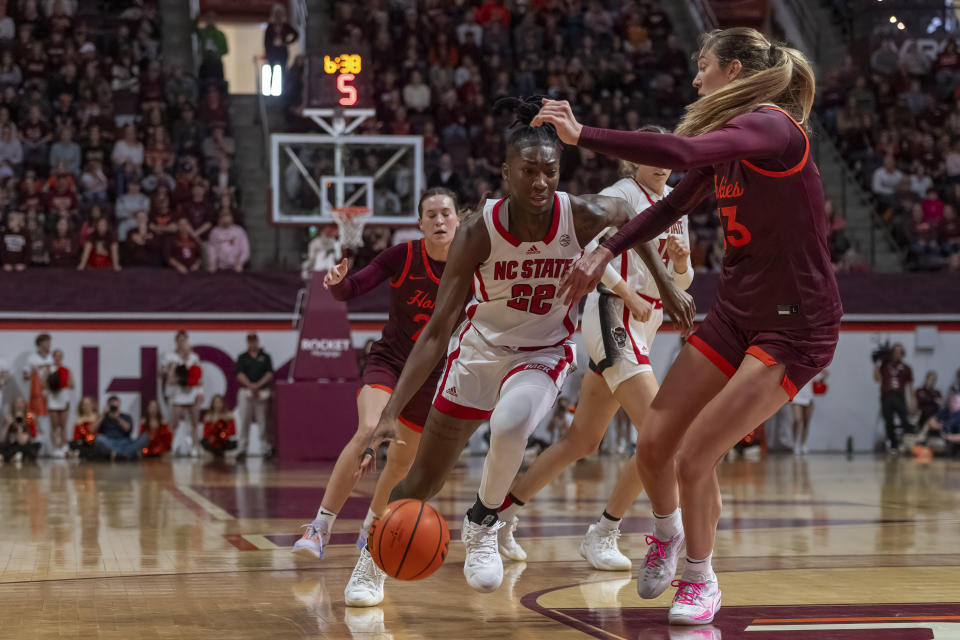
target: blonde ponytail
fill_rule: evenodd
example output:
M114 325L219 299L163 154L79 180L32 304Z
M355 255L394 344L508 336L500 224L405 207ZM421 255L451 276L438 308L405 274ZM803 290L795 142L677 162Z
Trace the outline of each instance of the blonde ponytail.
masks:
M815 93L815 79L813 71L802 52L795 49L770 43L764 36L754 29L739 27L709 32L702 37L700 52L713 51L723 69L734 60L740 60L742 69L738 77L730 83L689 105L675 132L679 135L691 137L719 129L734 117L754 110L762 104L773 104L783 109L805 128L809 125L807 120L813 104Z

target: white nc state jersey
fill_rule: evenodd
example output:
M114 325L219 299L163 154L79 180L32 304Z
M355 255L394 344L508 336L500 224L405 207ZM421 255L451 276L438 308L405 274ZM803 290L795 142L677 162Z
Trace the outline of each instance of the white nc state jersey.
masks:
M611 263L632 289L648 297L659 299L660 293L654 279L636 251L629 250L624 252ZM632 211L631 218L660 200L673 189L669 186L665 186L663 196L659 196L639 184L635 179L627 177L600 191L600 195L622 198L628 202ZM678 236L689 244L688 217L684 215L657 238L659 255L664 259L669 275L676 272L675 266L667 253L667 240L670 235ZM692 267L689 256L685 276L692 277ZM686 290L689 282L681 282L677 285Z
M561 342L572 334L578 323L579 303L568 306L557 295L561 279L582 253L574 228L571 206L568 193L555 192L553 218L547 235L540 241L527 242L518 240L509 231L508 200L487 200L483 212L483 218L490 240L490 255L475 271L473 283L473 299L467 307L466 314L480 335L490 344L516 348L547 347Z

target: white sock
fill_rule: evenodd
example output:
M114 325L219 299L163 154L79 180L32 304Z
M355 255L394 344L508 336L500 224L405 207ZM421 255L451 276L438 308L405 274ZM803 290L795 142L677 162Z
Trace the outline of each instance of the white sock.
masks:
M505 509L499 512L499 520L506 522L511 522L513 518L517 516L524 505L520 505L516 503L513 503Z
M318 523L320 527L324 529L328 532L330 532L337 517L337 515L321 507L318 511L314 523Z
M607 533L619 530L621 520L612 520L603 515L598 519L597 523L600 529Z
M373 509L368 508L368 511L363 521L362 526L363 531L367 531L371 526L373 521L379 517L371 510Z
M661 541L666 541L676 536L682 529L682 521L679 506L671 513L667 515L660 515L653 513L655 521L654 526L654 536Z
M682 581L700 583L717 579L712 568L712 553L704 558L699 560L686 557L686 565L682 574Z

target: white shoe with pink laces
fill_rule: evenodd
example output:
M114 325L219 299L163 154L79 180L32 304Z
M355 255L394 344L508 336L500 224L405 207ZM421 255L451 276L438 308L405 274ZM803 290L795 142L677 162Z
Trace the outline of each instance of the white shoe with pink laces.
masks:
M639 574L637 588L639 596L644 599L654 599L660 596L670 585L676 572L680 552L684 545L685 539L682 530L668 540L660 540L653 535L645 535L645 540L649 547L644 561L644 565Z
M669 625L699 625L708 624L712 622L721 605L721 594L716 576L715 575L704 582L689 582L682 580L676 580L670 583L678 589L668 614Z

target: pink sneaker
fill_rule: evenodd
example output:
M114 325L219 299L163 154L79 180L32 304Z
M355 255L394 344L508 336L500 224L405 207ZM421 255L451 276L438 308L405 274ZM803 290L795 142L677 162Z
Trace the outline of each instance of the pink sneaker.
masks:
M705 582L689 582L682 580L675 580L670 584L678 588L669 612L669 623L679 625L700 625L712 622L721 604L721 594L716 576Z

